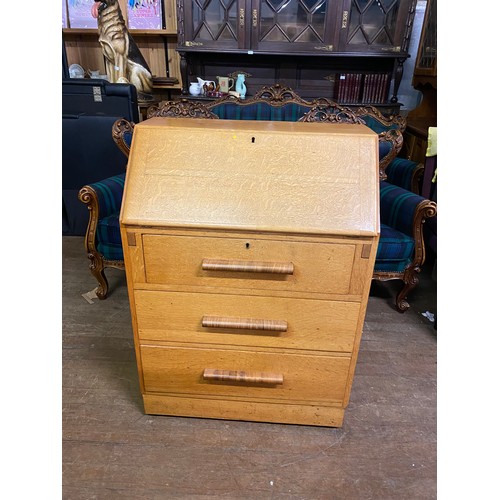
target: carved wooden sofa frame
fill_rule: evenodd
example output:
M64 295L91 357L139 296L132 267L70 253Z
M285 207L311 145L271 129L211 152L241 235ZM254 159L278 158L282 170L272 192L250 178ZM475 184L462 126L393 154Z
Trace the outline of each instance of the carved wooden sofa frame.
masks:
M270 87L264 87L250 99L242 100L229 96L205 104L185 99L177 101L167 101L150 107L147 112L147 118L158 117L172 117L220 119L221 110L228 106L237 106L240 111L259 104L281 110L290 103L300 107L301 115L297 117L297 121L309 122L350 123L358 123L367 124L367 118L379 122L385 129L378 132L381 141L387 141L392 149L379 164L379 171L381 182L381 190L387 176L385 171L402 148L402 134L406 125L404 117L399 116L385 117L376 108L364 107L352 110L325 98L309 101L304 100L291 89L277 85ZM411 224L415 247L412 259L405 268L397 271L375 270L373 276L374 280L386 281L395 279L402 280L404 284L396 299L396 308L402 312L408 309L407 295L418 283L418 275L425 260L425 251L423 235L423 225L426 219L435 215L437 208L435 203L411 193L415 198L412 202L417 204ZM90 218L85 240L85 244L90 263L90 269L99 284L96 294L101 299L106 298L108 293L108 283L104 273L105 267L124 268L123 261L105 258L99 251L96 244L96 229L100 215L98 196L92 186L86 186L81 189L79 197L82 202L86 203L90 212ZM120 150L128 157L134 124L124 119L115 121L112 130L112 136ZM405 190L401 195L407 198L409 193Z

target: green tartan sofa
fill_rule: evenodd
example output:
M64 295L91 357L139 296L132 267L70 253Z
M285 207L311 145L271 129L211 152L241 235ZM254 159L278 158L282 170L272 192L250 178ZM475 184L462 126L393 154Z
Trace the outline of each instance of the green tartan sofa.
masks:
M402 134L406 125L405 117L399 116L384 117L375 107L365 107L352 110L325 98L307 102L289 88L277 85L263 88L254 96L243 100L228 96L209 102L203 102L188 100L168 101L149 107L146 118L161 116L213 119L268 120L366 124L379 135L380 214L381 222L381 232L373 279L382 281L396 279L404 282L395 300L396 309L403 312L409 308L407 295L418 283L418 274L425 259L423 228L426 219L436 215L437 208L435 203L420 196L411 190L417 185L420 170L414 162L396 157L402 146ZM108 294L108 284L104 271L106 267L124 268L119 225L119 216L125 173L83 187L79 194L80 200L88 206L90 215L85 241L85 246L90 262L90 269L98 282L97 296L104 300ZM111 132L116 144L124 154L128 156L132 138L134 124L122 118L116 121Z

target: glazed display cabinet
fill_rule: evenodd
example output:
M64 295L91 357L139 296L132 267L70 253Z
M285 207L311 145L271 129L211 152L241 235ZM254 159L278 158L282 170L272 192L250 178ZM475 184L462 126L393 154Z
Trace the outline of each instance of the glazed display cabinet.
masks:
M178 5L179 22L184 25L184 47L200 50L240 50L279 52L284 51L321 53L326 52L402 52L404 44L405 24L410 8L414 2L410 0L346 0L342 1L312 0L179 0Z
M203 53L215 53L233 54L233 59L226 57L227 65L259 75L259 68L267 65L258 56L262 54L284 56L288 59L283 63L270 59L269 65L274 68L275 75L282 75L284 66L296 65L296 72L300 73L309 66L302 58L308 57L312 65L324 65L326 72L322 78L348 70L362 74L374 72L378 67L391 74L394 90L390 97L388 86L386 100L397 101L397 92L402 76L402 65L409 55L407 51L415 12L416 0L255 0L177 0L178 50L181 56L181 72L183 76L183 89L186 94L190 77L202 68L206 72L211 71ZM298 90L307 77L299 74L295 85L290 85ZM274 82L258 81L260 85ZM216 75L200 75L208 78ZM310 97L307 92L302 96Z

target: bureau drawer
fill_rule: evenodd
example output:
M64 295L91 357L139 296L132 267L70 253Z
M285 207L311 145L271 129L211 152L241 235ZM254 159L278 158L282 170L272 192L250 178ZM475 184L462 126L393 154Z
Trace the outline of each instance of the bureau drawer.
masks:
M198 293L136 290L134 293L138 326L138 335L141 340L151 340L238 345L351 352L353 347L360 306L358 302L348 302L307 299Z
M143 242L146 281L153 284L190 285L304 292L313 292L343 294L348 294L356 247L355 243L315 243L311 242L270 240L254 238L232 238L197 236L197 237L144 234Z
M279 354L238 350L226 350L178 347L162 347L144 344L140 346L145 392L246 398L272 400L303 401L323 403L338 403L344 399L350 362L350 357L319 356L292 354Z

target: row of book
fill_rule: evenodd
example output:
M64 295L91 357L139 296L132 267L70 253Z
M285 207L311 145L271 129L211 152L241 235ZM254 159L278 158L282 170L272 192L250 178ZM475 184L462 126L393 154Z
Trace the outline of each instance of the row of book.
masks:
M334 84L334 100L340 103L350 104L361 103L369 103L380 104L386 102L390 83L390 73L339 73L335 75Z
M132 29L151 30L162 29L164 26L162 14L162 0L127 0L127 6L128 28ZM93 17L91 11L96 0L62 0L62 28L97 28L97 19Z

